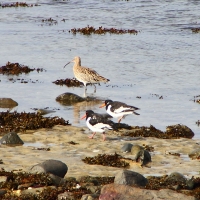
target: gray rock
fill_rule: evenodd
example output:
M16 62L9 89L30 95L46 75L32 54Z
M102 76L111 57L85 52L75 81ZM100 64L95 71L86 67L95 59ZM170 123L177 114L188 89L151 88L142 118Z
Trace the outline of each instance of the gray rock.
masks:
M115 177L114 182L116 184L120 184L134 186L145 186L147 183L148 182L146 178L142 175L136 172L128 170L123 170L119 172L118 173Z
M74 197L72 192L65 192L60 194L59 194L57 198L57 200L76 200Z
M174 172L172 173L168 176L166 180L170 181L174 181L178 183L176 184L183 184L181 183L186 184L186 180L187 180L185 176L178 172Z
M194 179L192 178L188 180L187 179L186 183L189 190L190 190L194 189L195 183Z
M99 194L86 194L82 196L81 200L99 200Z
M172 190L167 189L155 190L150 190L132 187L127 185L109 184L102 187L101 192L99 199L100 200L146 200L151 200L149 199L155 200L159 200L163 199L170 200L181 200L185 199L190 200L196 200L196 198L191 196L187 196L187 195L176 192Z
M86 97L84 98L75 94L71 93L64 93L60 95L56 98L56 102L57 101L63 105L70 105L80 102L86 101L90 101L97 100L96 98L92 97Z
M9 132L11 133L8 133L1 138L0 141L1 144L12 145L23 145L24 143L21 139L17 134L18 133L13 132Z
M38 109L37 112L38 114L43 115L44 115L55 112L54 110L40 109Z
M18 103L12 99L10 98L0 98L0 107L3 108L12 108L19 105L18 104Z
M189 154L189 157L193 160L198 159L196 160L200 159L200 149L197 149L193 151Z
M49 175L52 180L54 185L59 186L63 185L67 182L66 181L65 179L60 177L53 174L49 174Z
M134 157L134 160L139 163L142 165L140 166L143 166L149 163L150 161L151 163L151 157L150 153L141 146L137 145L133 145L131 149L131 153Z
M122 152L131 152L131 147L132 149L133 144L129 143L125 143L121 149Z
M64 178L64 177L68 170L68 168L66 164L60 161L56 160L47 160L43 162L32 167L31 170L32 173L49 173L59 177Z
M2 196L7 193L7 190L1 189L0 190L0 196Z
M34 195L38 195L38 193L40 193L44 190L51 189L51 190L55 189L56 191L56 187L54 186L44 186L44 187L30 188L25 190L21 190L21 195L30 195L30 194Z
M57 101L64 105L69 105L80 102L84 101L85 99L75 94L71 93L64 93L60 95L56 98L56 102Z

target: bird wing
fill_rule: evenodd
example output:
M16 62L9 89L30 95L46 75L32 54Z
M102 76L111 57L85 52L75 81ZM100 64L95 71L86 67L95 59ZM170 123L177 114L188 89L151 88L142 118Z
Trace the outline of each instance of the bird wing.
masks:
M125 103L114 101L116 102L112 105L111 110L113 112L117 114L118 113L126 112L130 112L130 111L134 112L134 110L139 110L139 108L125 104Z
M105 124L100 122L98 124L97 122L94 126L95 128L100 129L106 130L107 129L111 130L112 128L109 124Z

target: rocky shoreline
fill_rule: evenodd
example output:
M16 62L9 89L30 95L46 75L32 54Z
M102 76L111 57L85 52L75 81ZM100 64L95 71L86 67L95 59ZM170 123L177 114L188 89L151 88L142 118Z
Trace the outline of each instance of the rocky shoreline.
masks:
M24 146L14 146L2 145L0 146L3 157L1 157L1 179L0 183L1 187L0 191L1 199L32 199L66 199L123 199L123 195L130 196L136 191L138 195L142 195L143 199L149 199L151 195L166 198L161 195L173 195L167 199L200 199L199 159L200 141L186 138L172 139L163 139L152 137L147 137L137 136L133 137L124 135L131 130L121 129L119 132L111 131L107 133L107 139L105 142L101 141L101 135L98 133L94 139L88 139L90 133L86 127L83 128L70 126L57 125L51 128L44 128L36 130L28 130L17 134L24 143ZM91 157L96 158L100 155L107 155L104 160L108 159L108 155L113 155L117 154L127 159L131 160L128 167L119 167L105 166L98 164L88 164L82 161L87 157ZM62 177L57 176L51 172L40 175L30 170L34 167L49 160L58 161L67 166L66 174ZM128 144L134 145L139 145L147 149L151 157L151 162L141 168L141 163L136 160L136 156L129 151L124 151L123 147ZM130 184L128 180L135 180L130 174L126 176L122 175L125 171L138 174L148 181L146 185L140 185ZM116 182L116 177L121 174L120 181ZM193 155L197 157L190 157L194 151ZM170 175L175 179L169 179ZM125 182L118 184L124 179ZM61 170L56 167L56 171ZM140 198L135 196L135 199Z

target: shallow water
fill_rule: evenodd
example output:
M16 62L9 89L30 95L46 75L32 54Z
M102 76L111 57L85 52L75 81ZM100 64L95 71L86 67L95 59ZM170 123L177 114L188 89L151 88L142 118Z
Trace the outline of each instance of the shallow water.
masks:
M140 108L140 116L128 116L123 122L132 125L147 126L151 124L164 131L166 126L179 123L186 125L194 131L196 138L200 138L200 129L195 123L199 118L200 105L194 102L194 96L200 95L199 90L200 80L199 76L200 50L199 34L193 34L190 28L195 27L200 27L199 12L199 1L127 1L114 1L108 0L97 1L93 0L81 1L26 1L26 3L37 3L41 6L25 8L0 8L0 66L4 66L9 61L27 65L32 68L43 68L47 71L39 73L33 72L27 75L11 76L0 75L1 97L11 97L20 104L11 110L33 112L33 108L46 108L57 110L47 116L52 116L56 115L64 118L74 125L85 126L85 121L79 120L86 109L92 109L97 112L106 112L98 108L100 104L80 104L76 106L62 106L54 100L57 96L65 92L71 92L83 96L83 88L71 88L54 85L52 82L58 79L73 78L72 63L63 69L64 65L78 55L82 58L82 65L95 69L100 74L110 79L110 83L97 86L97 93L93 94L93 87L88 86L88 95L92 95L107 99L122 101ZM86 36L78 34L74 35L68 32L71 28L82 28L88 25L96 27L102 26L108 28L136 29L140 32L136 35L129 34L119 35L96 35ZM41 20L51 18L59 23L51 25ZM27 84L21 83L17 78L28 80ZM12 77L16 82L8 80ZM163 99L159 99L162 95Z

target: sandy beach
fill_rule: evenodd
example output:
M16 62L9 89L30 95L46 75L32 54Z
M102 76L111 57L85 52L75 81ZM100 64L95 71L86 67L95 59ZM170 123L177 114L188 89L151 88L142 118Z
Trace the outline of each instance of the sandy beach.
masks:
M159 139L150 137L148 138L139 137L135 138L115 136L117 135L111 131L106 134L106 141L103 142L101 134L96 134L94 139L89 139L88 137L91 133L86 127L62 126L58 125L50 129L41 129L34 131L27 131L24 133L18 133L18 134L25 144L21 146L12 147L3 145L0 146L3 164L1 164L1 168L4 168L6 171L17 170L29 171L32 166L49 159L59 160L65 163L68 167L68 171L65 177L77 177L86 175L93 176L114 176L121 169L119 168L96 165L88 165L81 160L86 157L92 157L101 154L113 154L116 152L124 157L133 158L130 153L123 153L120 148L126 143L142 145L148 145L154 147L154 151L150 153L152 158L151 167L141 167L136 163L132 163L128 169L140 173L145 176L154 175L160 175L169 174L173 172L179 172L189 178L193 176L199 176L199 160L191 160L187 155L194 150L200 148L200 139L187 139L183 138L179 139ZM167 152L176 153L180 153L180 156L169 155ZM49 148L51 151L37 150L37 148ZM69 143L71 141L78 143L74 145Z

